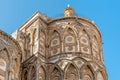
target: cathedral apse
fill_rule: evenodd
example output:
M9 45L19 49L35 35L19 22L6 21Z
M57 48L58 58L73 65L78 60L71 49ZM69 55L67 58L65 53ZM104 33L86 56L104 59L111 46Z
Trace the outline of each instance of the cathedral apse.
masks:
M0 30L0 80L107 80L107 76L106 69L104 65L102 49L102 37L96 25L91 21L85 18L79 17L74 15L75 11L72 7L68 6L68 7L64 9L64 17L60 18L53 19L39 12L37 12L25 23L19 28L11 35L8 34Z

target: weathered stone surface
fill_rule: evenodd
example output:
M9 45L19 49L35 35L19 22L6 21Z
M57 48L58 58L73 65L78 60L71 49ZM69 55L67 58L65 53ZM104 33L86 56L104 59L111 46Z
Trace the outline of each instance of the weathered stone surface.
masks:
M90 21L86 19L79 17L75 17L74 14L73 9L69 7L69 8L65 9L65 17L57 19L51 19L38 12L34 15L24 24L15 32L11 36L0 30L0 80L107 80L107 76L106 71L104 65L102 51L102 40L101 35L99 31L95 25Z

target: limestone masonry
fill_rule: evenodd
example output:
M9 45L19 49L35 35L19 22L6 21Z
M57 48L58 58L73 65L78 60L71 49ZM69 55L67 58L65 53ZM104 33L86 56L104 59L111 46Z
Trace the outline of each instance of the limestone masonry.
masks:
M37 12L26 22L11 35L8 34L0 30L0 80L107 80L107 76L106 69L104 65L102 49L102 40L101 35L96 25L91 21L87 19L79 17L74 16L75 10L69 6L64 10L64 17L55 19L47 17L39 12Z

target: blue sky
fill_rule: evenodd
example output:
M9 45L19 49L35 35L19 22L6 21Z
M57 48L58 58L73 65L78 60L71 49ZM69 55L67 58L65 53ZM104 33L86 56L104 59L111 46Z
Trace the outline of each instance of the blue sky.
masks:
M10 34L16 30L19 27L29 18L37 11L39 11L47 15L48 16L55 18L63 16L63 11L65 7L69 4L75 9L77 15L83 17L87 18L91 20L94 20L95 23L98 27L102 35L103 41L103 50L105 65L107 69L108 76L108 80L119 80L120 73L120 46L119 48L120 42L120 20L120 1L118 0L0 0L0 29Z

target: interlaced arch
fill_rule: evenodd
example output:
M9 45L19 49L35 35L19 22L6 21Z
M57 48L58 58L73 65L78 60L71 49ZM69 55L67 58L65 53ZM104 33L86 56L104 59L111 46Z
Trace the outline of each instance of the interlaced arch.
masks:
M56 67L54 67L50 75L50 80L62 80L62 76L60 70Z
M95 80L95 77L94 72L91 66L89 65L85 65L80 69L81 79L83 80L87 80L85 79L90 80Z
M65 71L65 80L79 80L79 74L78 70L73 64L69 64Z

